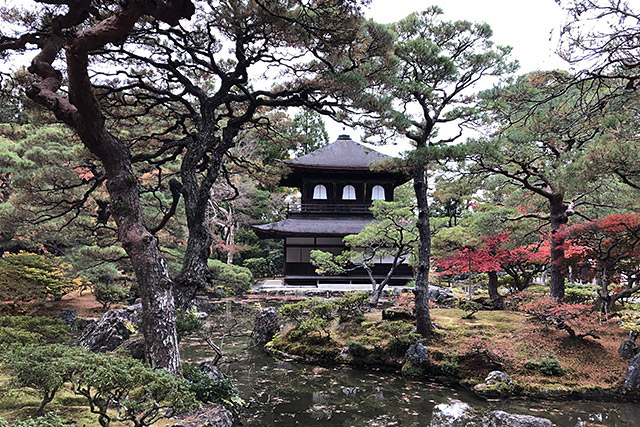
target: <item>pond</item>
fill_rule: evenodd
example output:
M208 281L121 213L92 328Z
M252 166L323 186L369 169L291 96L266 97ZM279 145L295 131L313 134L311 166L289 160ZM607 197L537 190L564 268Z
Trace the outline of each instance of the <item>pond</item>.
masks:
M559 426L640 426L640 404L585 401L555 402L551 401L497 400L488 402L478 398L472 393L429 382L409 380L395 373L357 370L344 367L325 368L276 359L251 346L249 335L254 314L260 303L237 304L227 301L214 313L210 313L209 324L217 332L210 334L214 341L222 347L225 357L219 364L222 371L233 379L247 405L239 413L244 425L249 426L464 426L480 425L482 414L496 409L512 413L532 415L549 419ZM183 343L183 356L185 360L202 360L214 355L205 342L191 338ZM474 413L474 418L463 417L464 413Z

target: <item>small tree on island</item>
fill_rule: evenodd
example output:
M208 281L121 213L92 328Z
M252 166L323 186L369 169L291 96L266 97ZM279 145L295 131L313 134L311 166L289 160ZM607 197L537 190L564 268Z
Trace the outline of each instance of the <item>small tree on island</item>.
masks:
M375 218L360 233L344 237L344 241L348 249L337 255L318 250L311 251L311 262L319 269L315 270L320 274L341 274L361 268L366 272L372 285L372 294L369 301L371 306L376 306L383 291L394 275L399 265L406 262L416 247L419 240L415 226L416 219L412 207L400 202L394 202L374 201L371 210ZM373 266L379 258L392 258L389 268L384 278L380 281L374 276Z

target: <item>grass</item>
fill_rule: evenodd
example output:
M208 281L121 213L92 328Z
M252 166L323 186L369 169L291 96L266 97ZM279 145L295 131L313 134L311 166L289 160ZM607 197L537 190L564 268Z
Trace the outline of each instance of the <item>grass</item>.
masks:
M34 389L26 388L11 388L8 376L0 374L0 416L10 422L18 420L24 420L30 417L36 417L36 410L40 402L40 398L38 394ZM60 418L67 422L80 426L90 426L99 425L97 415L91 413L85 399L75 395L71 390L69 386L65 386L58 391L53 401L46 406L45 412L58 411ZM130 425L114 421L110 424L115 427Z
M461 367L465 357L483 353L495 356L502 367L513 379L524 384L558 384L568 387L609 387L621 384L629 362L619 357L617 351L620 343L628 334L613 324L604 325L599 341L591 338L579 339L570 339L566 332L543 327L526 315L518 312L504 311L481 311L475 314L476 319L461 319L464 314L461 310L433 309L432 314L434 323L448 325L443 329L438 329L438 338L428 346L432 352L445 355L450 353L452 348L457 349L462 358ZM528 361L538 362L543 359L556 359L567 373L559 377L549 377L537 371L524 368L524 364ZM482 380L485 369L476 366L477 371L465 372L468 378Z

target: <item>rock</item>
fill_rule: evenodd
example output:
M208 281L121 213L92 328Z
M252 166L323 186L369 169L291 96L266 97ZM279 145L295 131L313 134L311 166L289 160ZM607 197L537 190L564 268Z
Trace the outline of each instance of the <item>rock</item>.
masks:
M618 350L620 356L625 359L632 359L638 352L639 348L638 344L630 339L626 339L622 341L622 342Z
M421 343L414 343L407 350L405 355L405 359L413 365L418 366L423 366L429 364L429 354L427 348Z
M77 311L72 309L63 309L60 314L60 318L68 325L72 328L76 328L78 324L78 318Z
M131 336L130 325L138 323L141 317L141 303L121 309L111 310L105 313L99 321L92 327L85 329L78 341L79 345L84 347L93 352L101 352L112 351L125 342Z
M94 319L89 319L79 318L77 323L78 327L79 330L86 331L91 329L94 328L97 323L98 322Z
M145 359L145 342L144 337L135 337L127 340L117 347L116 350L124 350L128 351L132 358L144 361Z
M452 293L451 289L429 284L428 295L429 300L433 301L437 304L441 306L448 307L455 307L457 299Z
M493 411L483 418L483 425L486 427L511 427L515 426L522 427L551 427L554 425L550 420L534 416L510 414L503 411Z
M513 383L512 379L505 373L501 371L491 371L484 380L484 384L495 385L502 383L509 385L512 385Z
M232 413L221 405L217 404L206 404L196 411L188 414L176 423L172 424L175 427L232 427L236 425L234 418Z
M481 415L467 404L462 402L441 403L434 407L432 418L429 427L478 427L482 426L482 422Z
M342 348L338 356L340 359L344 360L348 360L349 358L349 350L347 346L346 346Z
M415 319L415 315L411 312L395 308L391 308L387 309L382 309L382 320L411 320Z
M640 352L632 359L627 370L624 383L626 388L637 391L640 391Z
M280 325L278 316L275 308L271 307L259 311L256 315L255 320L253 333L252 335L255 342L260 345L264 345L272 339L274 335L280 331Z
M474 386L474 391L480 395L489 398L495 398L508 395L512 393L514 386L513 380L508 375L501 371L493 371L488 374L483 383Z
M213 381L219 381L224 379L224 375L220 372L217 366L210 362L205 361L199 364L200 369Z

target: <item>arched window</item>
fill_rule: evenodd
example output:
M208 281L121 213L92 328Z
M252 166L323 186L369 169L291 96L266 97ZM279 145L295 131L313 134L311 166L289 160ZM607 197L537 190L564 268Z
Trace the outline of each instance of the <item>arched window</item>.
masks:
M314 187L313 198L315 200L326 200L327 198L327 191L325 186L320 184L321 185L317 185Z
M385 191L383 187L379 185L377 185L372 188L372 200L385 200Z
M351 185L347 185L343 187L342 199L345 200L356 200L355 186Z

